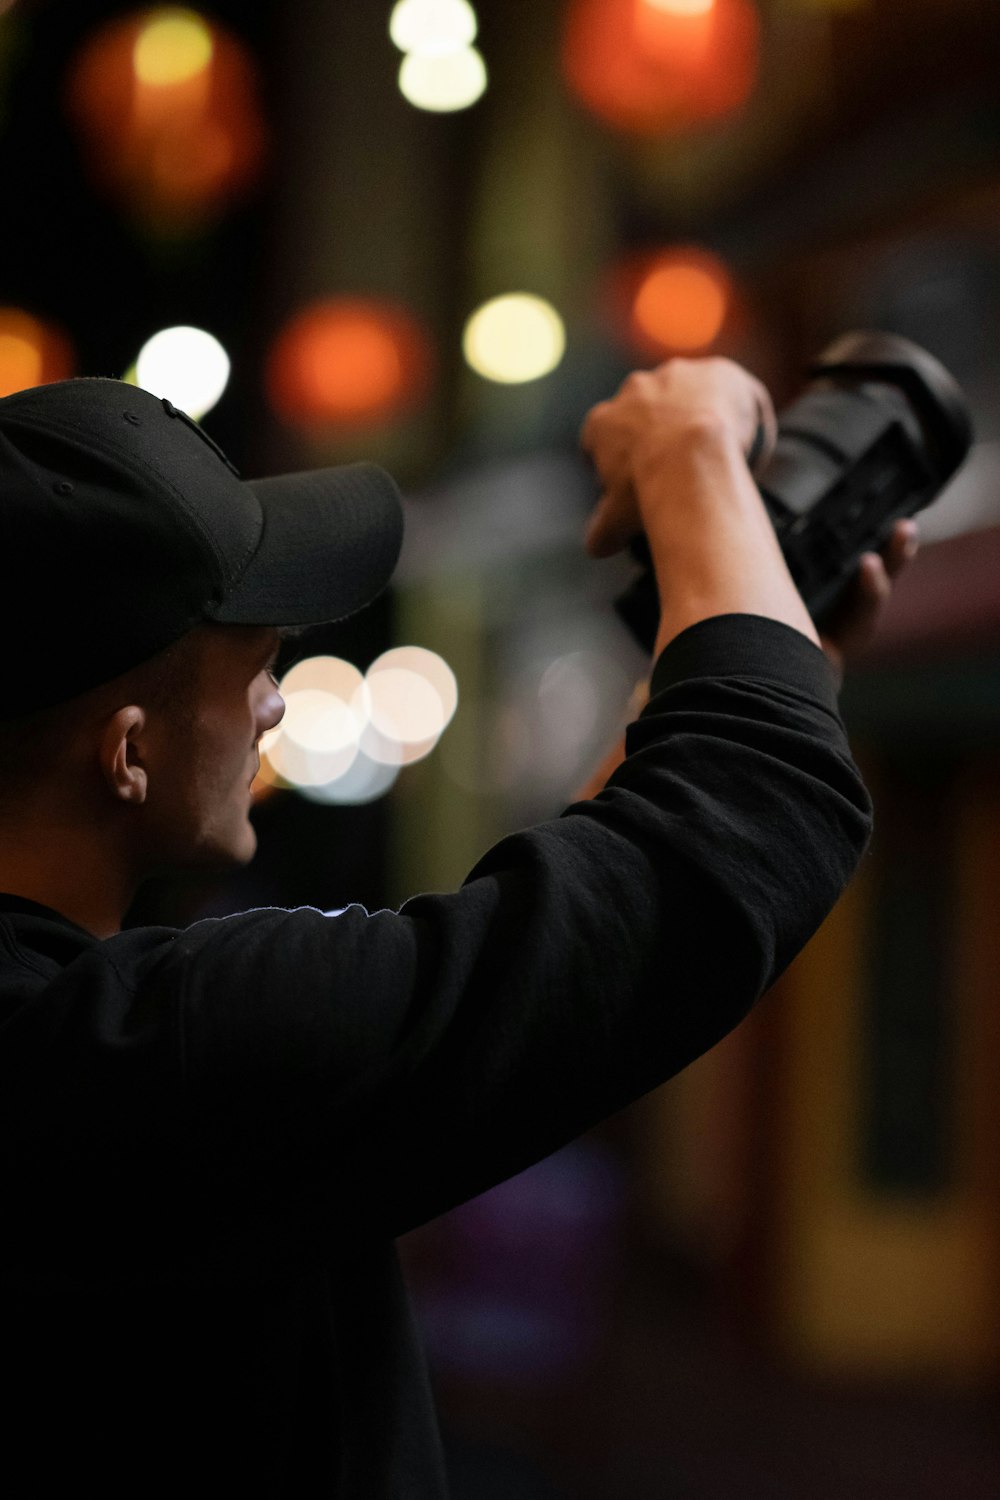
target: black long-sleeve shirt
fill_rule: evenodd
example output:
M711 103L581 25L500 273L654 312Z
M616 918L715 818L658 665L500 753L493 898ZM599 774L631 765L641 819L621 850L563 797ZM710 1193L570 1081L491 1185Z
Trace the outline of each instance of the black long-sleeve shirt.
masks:
M796 630L757 616L725 615L692 626L668 646L654 669L651 702L628 732L628 756L600 796L496 845L455 893L417 896L397 912L262 909L177 930L142 927L101 941L54 912L14 897L0 898L0 1359L5 1369L0 1466L35 1477L20 1493L92 1482L105 1496L208 1493L372 1500L436 1500L445 1493L434 1414L392 1242L396 1236L523 1169L678 1071L732 1028L814 932L849 880L870 835L870 805L839 720L832 676L822 653Z

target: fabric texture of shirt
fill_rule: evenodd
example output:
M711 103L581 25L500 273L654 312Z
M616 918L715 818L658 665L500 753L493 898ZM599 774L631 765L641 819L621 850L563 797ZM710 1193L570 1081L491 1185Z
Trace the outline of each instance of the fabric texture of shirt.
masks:
M723 615L691 627L669 645L655 666L650 703L628 731L628 756L599 797L496 844L455 893L418 895L396 912L262 909L177 930L143 927L101 941L54 912L13 896L0 898L0 1109L3 1123L0 1348L7 1371L3 1446L10 1495L91 1482L106 1496L205 1492L363 1500L440 1500L446 1491L428 1381L392 1242L399 1235L529 1166L677 1072L734 1027L820 925L852 874L870 836L870 802L849 751L827 659L798 631L759 616Z

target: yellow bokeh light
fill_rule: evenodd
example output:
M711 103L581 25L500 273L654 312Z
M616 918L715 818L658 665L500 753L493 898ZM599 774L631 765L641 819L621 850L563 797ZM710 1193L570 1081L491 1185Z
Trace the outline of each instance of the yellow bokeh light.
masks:
M283 724L283 736L305 750L319 755L338 754L347 746L357 741L361 726L351 708L339 698L316 689L303 689L289 695L286 701L286 712Z
M260 743L261 765L265 762L292 786L320 785L334 781L349 769L357 755L362 725L352 709L339 698L316 689L306 688L289 693L286 699L286 711L281 725Z
M136 40L133 55L133 62L136 78L143 84L158 87L170 87L187 81L206 71L211 63L214 47L211 29L204 19L193 11L180 8L170 8L153 13Z
M385 652L371 664L366 675L369 686L384 672L404 672L423 679L433 689L439 708L434 723L422 727L416 738L423 738L425 733L441 733L455 714L458 702L458 687L454 672L440 655L425 648L414 646L402 646Z
M320 691L349 704L363 679L359 670L350 662L334 656L316 656L302 660L291 667L281 679L279 690L284 697L305 690Z
M554 370L562 359L566 342L563 321L550 303L533 295L517 293L498 297L481 306L469 319L463 335L463 352L470 367L485 378L501 383L516 384L538 379Z
M374 761L389 765L411 764L431 752L453 716L458 703L458 689L454 673L438 654L420 647L397 647L381 655L369 668L362 688L354 700L356 708L366 721L361 740L362 751Z
M651 9L678 16L699 16L708 14L715 6L717 0L642 0L642 3Z
M478 27L475 11L467 0L399 0L392 12L389 28L392 41L403 53L417 53L425 56L446 54L464 49L474 41Z
M309 657L291 667L282 678L278 688L285 701L285 714L280 724L260 740L262 777L301 789L329 786L347 774L357 758L360 739L366 719L352 701L363 682L362 674L350 662L334 656Z
M199 420L218 403L227 385L230 372L230 360L220 342L207 331L188 326L179 326L159 331L143 347L136 362L136 384L160 398L165 397L194 419Z
M364 677L349 661L333 656L310 657L292 666L278 685L287 707L281 724L260 739L261 784L290 786L322 802L362 802L384 794L391 786L398 768L422 758L433 749L455 711L458 699L457 682L446 662L435 653L419 647L399 647L385 653L373 663Z
M438 735L442 727L442 707L440 698L427 679L413 672L397 668L382 671L368 682L370 722L380 734L403 743L421 743Z
M462 110L474 104L483 94L488 82L486 66L480 52L470 46L452 52L428 55L412 52L403 59L399 74L399 87L405 98L416 107L428 111L441 113Z

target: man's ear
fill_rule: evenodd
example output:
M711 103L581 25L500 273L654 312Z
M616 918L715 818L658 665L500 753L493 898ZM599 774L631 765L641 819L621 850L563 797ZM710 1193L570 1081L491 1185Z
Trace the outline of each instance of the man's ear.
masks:
M144 803L147 793L147 774L139 751L138 742L146 723L144 710L134 704L120 709L107 721L100 742L100 765L106 782L115 799L136 804Z

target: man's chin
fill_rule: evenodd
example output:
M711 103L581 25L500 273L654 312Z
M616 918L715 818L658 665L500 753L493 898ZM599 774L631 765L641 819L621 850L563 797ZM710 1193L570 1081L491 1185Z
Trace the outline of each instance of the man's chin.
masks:
M217 874L245 866L251 862L257 850L257 834L248 821L229 836L203 839L189 849L172 851L161 864L150 872L153 876L167 876L173 874Z
M216 851L206 851L207 860L216 860L211 866L217 873L235 867L243 867L251 862L257 850L257 834L248 821L237 833L231 842L222 843ZM201 868L210 868L208 863Z

